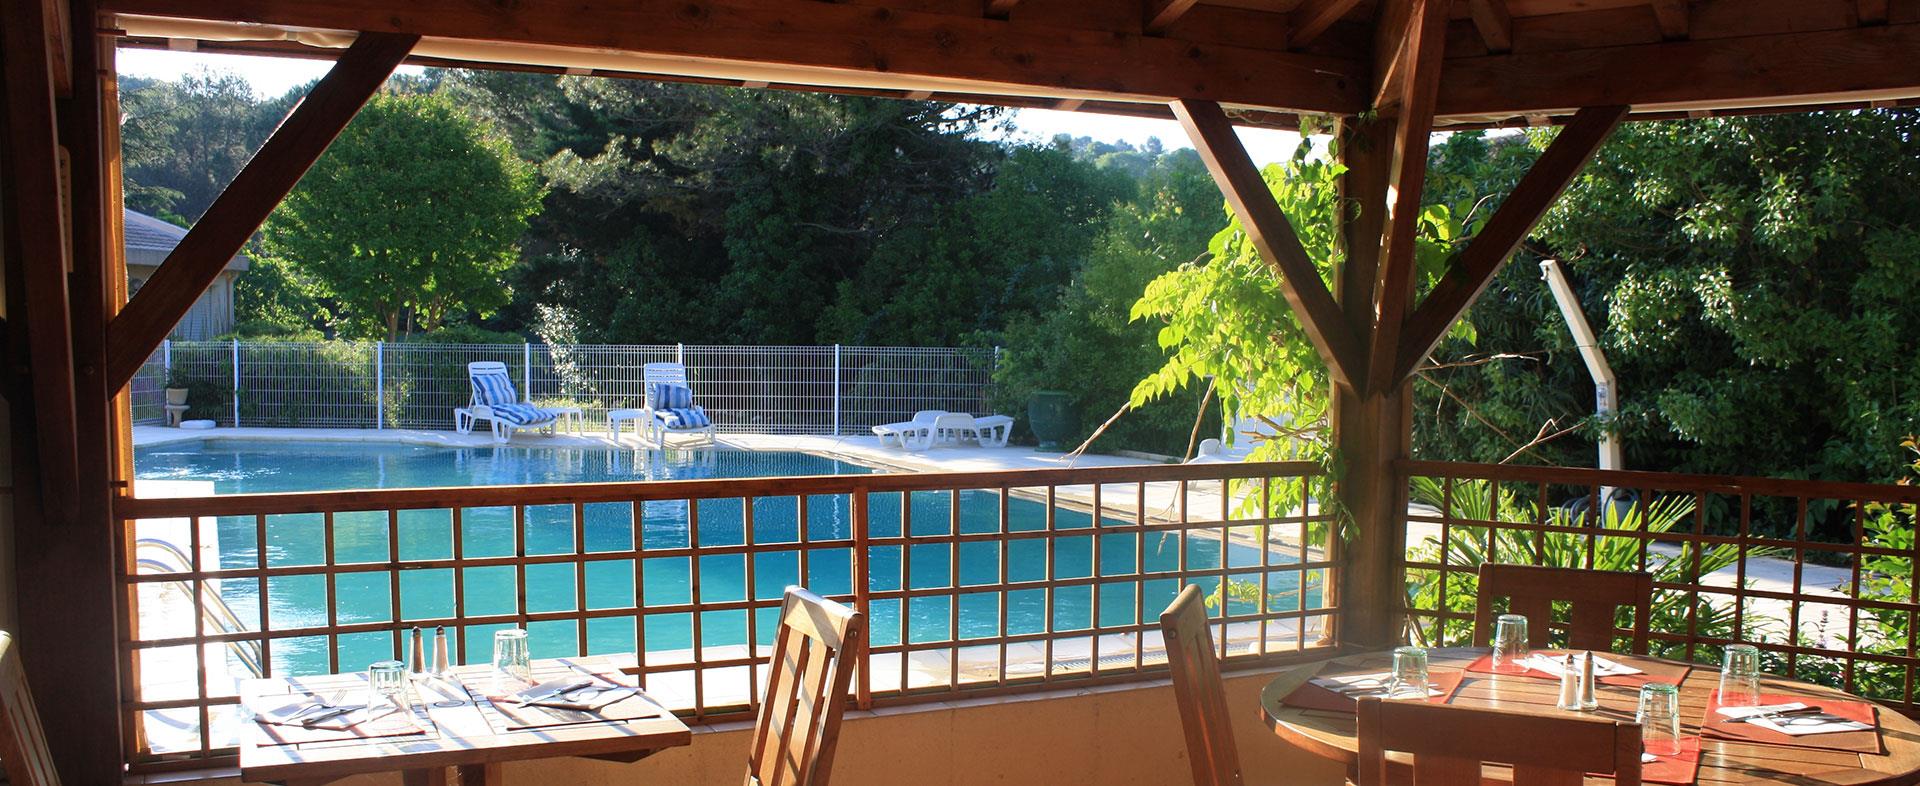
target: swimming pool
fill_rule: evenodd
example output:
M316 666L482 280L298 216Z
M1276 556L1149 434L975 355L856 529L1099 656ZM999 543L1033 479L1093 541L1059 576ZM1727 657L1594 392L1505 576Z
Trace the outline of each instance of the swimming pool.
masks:
M267 578L267 627L273 631L316 627L331 624L409 624L409 620L516 613L522 591L528 613L633 608L640 600L641 631L633 614L587 619L584 643L577 620L534 621L528 627L535 657L632 651L642 637L647 652L683 650L707 647L747 644L747 611L647 614L644 608L693 603L695 564L687 557L646 558L643 550L744 545L748 516L740 499L699 500L691 518L686 501L590 504L582 506L582 560L526 565L523 579L514 566L462 567L402 570L397 578L385 569L391 547L386 512L336 513L331 535L336 564L370 563L367 570L337 573L330 591L323 573ZM806 453L718 450L667 453L617 448L520 447L450 448L407 444L210 440L139 448L134 459L138 479L211 481L217 493L852 474L875 472L864 465ZM1094 587L1002 589L1000 542L920 544L871 547L868 586L877 593L905 589L958 589L944 595L872 602L872 642L883 647L903 641L915 644L1090 628ZM1154 616L1179 590L1177 579L1138 578L1136 562L1150 572L1186 569L1221 568L1220 540L1170 533L1100 535L1098 575L1118 580L1099 584L1101 626L1129 625ZM827 595L853 592L851 542L846 547L812 549L802 577L799 550L758 553L751 562L755 599L777 598L783 586L799 582ZM1006 582L1059 579L1094 577L1094 534L1011 541L1005 545ZM264 535L269 568L324 564L328 536L322 516L271 515ZM400 560L450 560L456 548L451 510L400 511L397 550ZM458 543L463 558L515 556L515 522L510 508L462 508ZM524 551L528 555L574 554L572 505L526 507ZM697 556L700 603L746 601L749 563L743 554ZM803 517L795 497L769 497L752 503L753 543L797 542ZM328 642L324 636L276 638L269 651L274 673L288 675L328 672ZM259 558L256 523L250 516L218 519L218 558L222 569L251 569ZM817 541L851 538L851 510L845 495L807 497L807 537ZM907 514L914 535L946 534L955 499L941 491L912 493ZM998 532L1001 497L987 491L961 491L957 500L961 533ZM345 669L393 655L390 631L339 635L337 660ZM870 497L870 534L883 539L900 535L903 510L899 492ZM242 621L260 619L260 580L222 580L219 593ZM1047 527L1046 504L1015 496L1005 503L1009 531L1035 531ZM1266 609L1299 608L1298 573L1273 571ZM1056 530L1093 530L1092 515L1062 506L1054 510ZM495 625L465 629L469 660L486 657ZM1260 550L1235 543L1224 554L1229 569L1257 569ZM757 610L756 643L771 644L778 609ZM642 555L595 558L595 554L633 549L636 511ZM1254 612L1255 601L1238 597L1228 607L1235 612ZM1318 589L1309 587L1306 601L1318 605Z

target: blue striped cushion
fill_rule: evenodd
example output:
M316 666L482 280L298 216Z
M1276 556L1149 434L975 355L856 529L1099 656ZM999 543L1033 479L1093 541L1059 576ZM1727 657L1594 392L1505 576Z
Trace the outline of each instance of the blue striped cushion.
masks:
M537 425L553 421L557 417L554 413L527 404L507 403L489 405L494 417L498 420L518 426Z
M702 428L711 425L712 421L705 412L703 407L695 406L688 408L674 408L657 411L656 414L668 429L685 429Z
M497 373L483 373L472 376L471 380L477 402L484 405L495 406L519 403L515 390L506 375Z
M657 410L666 410L685 409L693 407L691 390L688 386L678 383L655 383L653 387L653 408Z

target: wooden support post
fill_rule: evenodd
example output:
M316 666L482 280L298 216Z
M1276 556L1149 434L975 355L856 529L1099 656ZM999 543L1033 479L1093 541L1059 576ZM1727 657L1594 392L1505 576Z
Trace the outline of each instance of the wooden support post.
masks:
M364 32L281 125L203 215L111 325L106 380L114 390L127 384L152 352L316 160L399 65L419 39L418 35Z
M1404 44L1399 47L1401 62L1399 66L1401 92L1397 107L1389 179L1387 222L1378 285L1366 289L1372 293L1375 314L1369 343L1368 393L1383 394L1399 386L1401 379L1391 373L1413 289L1416 247L1423 201L1428 146L1444 48L1449 4L1440 0L1413 0Z
M21 317L13 329L24 332L35 439L34 451L44 515L55 520L72 519L78 473L76 457L73 358L67 294L68 250L61 228L66 224L62 206L66 201L59 170L62 154L57 140L52 61L49 45L51 19L43 2L7 2L0 25L0 72L4 73L5 140L0 146L0 170L6 177L0 189L0 212L4 212L6 256L19 270Z
M1391 376L1403 381L1482 292L1525 237L1628 113L1628 106L1590 107L1578 111L1493 215L1454 259L1450 268L1407 321Z
M73 67L70 94L57 103L60 140L67 154L69 207L66 237L73 269L62 285L70 309L71 399L65 403L77 414L66 436L76 442L77 481L67 514L23 521L15 530L18 637L48 743L65 783L118 783L124 759L120 710L118 591L111 504L117 473L110 393L103 380L107 317L113 305L109 207L111 189L103 136L117 121L104 115L101 58L92 0L71 0L69 57ZM44 436L46 400L36 395L34 405Z
M1337 383L1361 388L1360 376L1364 373L1359 340L1340 315L1340 309L1312 261L1308 257L1295 232L1238 139L1222 109L1212 102L1183 100L1172 103L1172 109L1190 137L1227 200L1262 257L1277 272L1285 298Z

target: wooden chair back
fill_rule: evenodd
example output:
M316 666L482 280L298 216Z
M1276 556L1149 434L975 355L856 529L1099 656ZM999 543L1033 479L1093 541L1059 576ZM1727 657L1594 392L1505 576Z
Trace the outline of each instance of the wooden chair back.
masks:
M0 762L11 786L56 786L60 783L26 679L17 646L9 634L0 631Z
M1188 585L1159 618L1195 786L1240 786L1242 776L1222 679L1216 659L1202 592L1197 586Z
M1371 697L1360 699L1358 706L1358 786L1388 786L1388 751L1412 755L1412 786L1481 786L1483 762L1512 765L1512 786L1580 786L1586 773L1613 774L1617 786L1640 786L1642 742L1640 725L1574 715L1541 715L1413 701L1387 701Z
M1495 616L1492 603L1501 596L1509 599L1509 612L1527 617L1530 647L1549 646L1553 602L1561 601L1569 604L1568 648L1603 651L1612 650L1617 607L1633 606L1634 619L1631 631L1631 653L1647 653L1650 607L1653 589L1650 573L1587 570L1492 563L1480 565L1474 640L1475 646L1490 646Z
M858 611L824 599L798 586L787 587L765 693L754 729L745 786L827 786L851 676L864 646L865 620Z

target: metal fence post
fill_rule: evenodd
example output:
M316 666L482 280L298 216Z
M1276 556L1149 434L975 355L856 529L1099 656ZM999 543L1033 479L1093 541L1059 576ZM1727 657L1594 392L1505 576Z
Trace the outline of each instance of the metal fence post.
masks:
M841 435L841 372L842 364L841 355L842 347L837 342L834 346L833 360L833 434L837 436Z
M162 346L163 376L171 377L171 338L163 339ZM163 387L166 387L166 380L163 380Z
M531 347L530 342L523 342L523 383L521 393L523 400L528 401L532 400L531 375Z
M684 365L685 362L684 357L684 343L676 343L676 351L675 362Z
M241 425L240 408L240 348L238 340L234 339L231 343L233 402L233 427L238 429Z
M384 340L376 341L375 364L376 398L374 413L376 430L384 430Z

